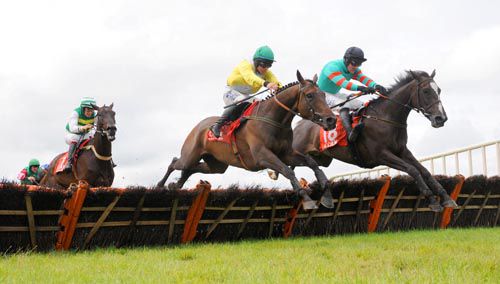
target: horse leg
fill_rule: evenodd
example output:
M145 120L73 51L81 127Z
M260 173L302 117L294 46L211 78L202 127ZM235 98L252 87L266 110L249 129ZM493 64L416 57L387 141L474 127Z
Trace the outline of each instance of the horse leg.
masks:
M206 156L202 158L206 161L205 162L199 163L194 167L192 167L186 170L182 170L181 176L177 183L178 187L182 187L187 180L191 175L195 173L214 174L218 173L220 174L224 173L227 169L228 165L221 162L217 160L211 156Z
M164 176L157 184L158 187L163 187L165 183L170 175L175 169L174 167L176 163L178 160L178 158L174 157L169 166L165 175Z
M317 209L316 201L312 200L305 190L301 187L299 182L295 175L294 171L284 163L273 153L268 149L260 146L258 151L252 153L255 160L258 161L258 165L263 168L267 168L275 171L280 173L288 179L289 179L293 188L302 199L303 205L304 210Z
M432 190L435 194L441 196L442 200L442 206L452 208L457 208L458 206L454 200L453 201L446 191L442 186L432 175L413 155L409 149L406 149L402 155L403 159L417 168L423 177L426 183Z
M417 168L411 164L405 161L391 152L386 150L381 153L381 158L382 164L386 165L392 168L403 171L407 173L414 178L420 191L430 202L429 206L433 212L441 212L443 208L439 203L438 199L434 195L425 182L422 176Z
M328 179L324 173L319 167L318 163L314 159L308 155L302 154L295 150L283 158L284 162L294 168L296 166L306 166L313 170L323 192L320 203L327 208L334 208L334 203L333 198L331 192L327 187L328 183Z

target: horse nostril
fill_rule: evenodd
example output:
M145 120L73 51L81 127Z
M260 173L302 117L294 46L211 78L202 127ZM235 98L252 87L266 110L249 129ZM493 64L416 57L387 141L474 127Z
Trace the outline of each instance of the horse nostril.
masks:
M436 122L438 123L442 123L446 120L444 118L440 116L436 116L435 119Z
M326 121L328 125L332 125L336 123L336 119L333 117L328 117L326 120Z

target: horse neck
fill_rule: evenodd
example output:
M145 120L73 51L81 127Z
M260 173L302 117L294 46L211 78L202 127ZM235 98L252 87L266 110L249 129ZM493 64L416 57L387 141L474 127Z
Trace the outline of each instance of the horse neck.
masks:
M111 154L112 148L111 143L107 138L107 136L98 132L96 132L94 136L93 143L94 146L96 150L100 155L107 156L111 156Z
M405 124L410 113L411 109L403 106L409 102L411 94L411 84L409 83L400 88L392 91L389 95L390 100L381 98L377 101L381 102L375 107L377 118L378 117L384 118L392 121L399 122Z
M260 109L258 113L260 115L272 119L272 120L280 123L285 126L291 127L292 121L295 115L279 105L275 100L275 98L271 98L261 103ZM288 88L275 95L276 99L283 104L294 111L299 112L295 109L293 109L297 103L300 85L296 85Z

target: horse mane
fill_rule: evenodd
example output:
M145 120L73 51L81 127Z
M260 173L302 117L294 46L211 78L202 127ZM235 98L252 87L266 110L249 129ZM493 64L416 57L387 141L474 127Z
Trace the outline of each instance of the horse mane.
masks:
M295 81L287 84L278 89L274 94L271 94L264 98L263 100L267 100L277 95L287 89L296 85L300 84L300 82L299 81ZM313 81L309 79L304 79L312 84L315 85L317 84Z
M388 88L388 93L390 93L395 90L400 88L409 83L415 78L413 76L408 69L402 74L400 75L395 78L395 83ZM419 77L425 76L429 76L426 72L422 71L410 71L412 72Z

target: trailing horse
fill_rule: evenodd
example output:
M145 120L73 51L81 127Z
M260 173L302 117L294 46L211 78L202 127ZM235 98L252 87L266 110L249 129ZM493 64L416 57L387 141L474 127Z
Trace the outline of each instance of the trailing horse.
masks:
M328 181L324 173L320 170L318 165L312 158L293 150L292 145L293 132L291 126L293 118L298 115L325 129L333 129L337 120L325 100L325 94L321 92L316 84L317 76L312 80L304 80L299 71L297 71L298 82L292 83L282 88L274 95L258 103L251 115L246 118L246 122L234 133L234 145L208 140L207 133L211 125L216 121L218 117L210 117L203 120L189 133L182 147L181 157L173 159L164 177L158 182L158 186L163 186L174 169L182 171L181 176L177 183L180 188L193 173L220 174L224 173L229 165L246 169L252 171L257 171L269 168L282 174L289 179L294 190L302 197L304 208L309 209L317 208L316 202L312 200L301 186L290 166L307 166L313 170L321 187L325 189ZM332 209L333 201L330 191L326 190L321 199L321 204Z
M112 110L113 104L109 106L104 105L103 107L92 106L97 110L96 119L96 132L94 137L80 150L77 160L73 166L71 172L65 171L56 173L56 169L60 158L67 153L60 154L54 158L50 164L46 174L39 184L49 186L57 186L68 187L71 183L75 183L79 180L86 180L92 186L111 186L114 179L114 173L112 161L112 147L111 142L115 140L116 127L115 116L115 112Z
M362 118L365 124L363 132L354 144L349 147L334 146L320 151L320 127L305 120L300 121L294 130L293 148L301 153L307 154L324 167L328 167L333 158L352 164L358 165L367 168L371 168L382 165L406 172L415 179L421 193L428 198L432 210L438 212L443 209L435 195L440 195L443 207L456 207L457 205L425 167L420 164L407 147L407 119L411 110L422 112L435 128L442 127L447 120L447 116L440 99L441 90L434 81L435 69L430 76L424 71L408 71L402 76L396 79L396 83L390 87L388 97L382 96L370 102L368 106L362 113ZM352 148L357 155L359 159L353 156ZM276 173L273 178L277 178Z

